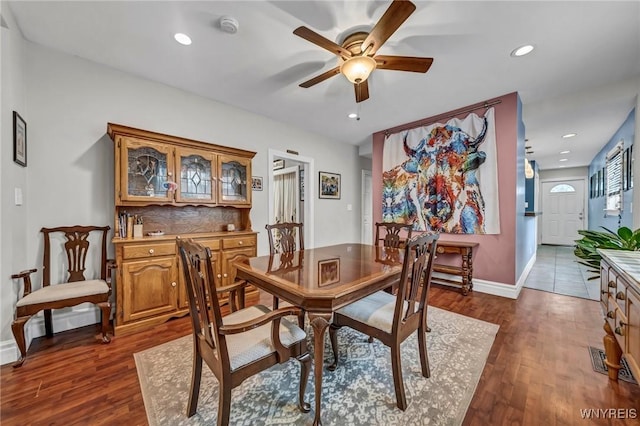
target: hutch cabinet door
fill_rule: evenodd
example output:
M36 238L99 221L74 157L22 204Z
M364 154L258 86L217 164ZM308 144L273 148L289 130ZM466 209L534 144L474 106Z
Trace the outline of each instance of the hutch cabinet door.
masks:
M218 178L219 182L218 189L218 203L224 205L251 205L251 159L225 155L218 155Z
M178 187L176 191L176 201L179 202L215 203L217 194L216 185L216 170L217 166L216 155L210 152L179 148L176 150Z
M116 198L120 201L165 202L172 202L174 198L174 192L171 187L175 177L173 147L164 144L127 137L123 137L118 141L120 149L120 159L116 159L116 164L120 164L120 175L115 178L120 180L120 185L116 182L117 191Z
M232 263L238 261L256 256L256 251L255 247L247 247L240 249L223 250L221 258L222 262L222 285L231 285L236 279L237 270Z
M151 260L127 261L122 263L122 272L123 282L121 287L123 291L122 300L122 308L123 322L134 321L166 313L177 310L178 290L178 268L175 257L158 258Z

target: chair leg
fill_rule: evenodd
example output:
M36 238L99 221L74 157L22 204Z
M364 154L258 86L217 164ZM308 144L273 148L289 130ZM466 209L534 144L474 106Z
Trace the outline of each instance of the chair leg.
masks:
M298 314L298 326L303 330L305 330L305 312L303 309L300 314L299 316Z
M194 351L192 371L191 383L189 396L187 408L187 417L192 417L196 412L198 404L199 393L201 380L201 375L203 360L194 343Z
M419 328L418 333L418 348L420 355L421 366L422 372L423 377L430 378L430 369L427 348L426 339L426 335L425 331Z
M279 299L275 296L273 296L273 310L274 310L278 309L279 305Z
M13 321L11 326L14 337L17 345L20 352L20 357L13 365L14 368L20 367L26 359L26 344L24 330L24 326L27 321L30 317L20 317Z
M302 412L306 413L310 411L310 404L304 401L304 396L311 368L311 358L308 352L297 358L301 365L301 371L299 391L299 408Z
M405 411L407 407L405 392L402 375L401 359L400 348L399 343L391 347L391 352L392 370L394 382L396 396L397 402L397 406L403 411Z
M332 323L329 328L329 331L332 349L334 357L334 362L326 368L330 371L335 371L338 365L338 352L337 331L342 327Z
M52 317L52 313L51 309L45 309L44 312L45 331L48 338L53 337Z
M219 380L219 405L217 422L217 426L228 426L229 424L230 413L231 393L231 383L227 383L223 380Z
M102 336L102 343L109 343L111 340L108 334L110 330L110 315L111 307L109 302L102 302L97 304L101 310L101 316L102 330L101 328Z
M374 339L373 336L369 336L368 341L368 343L371 343L369 344L373 343Z

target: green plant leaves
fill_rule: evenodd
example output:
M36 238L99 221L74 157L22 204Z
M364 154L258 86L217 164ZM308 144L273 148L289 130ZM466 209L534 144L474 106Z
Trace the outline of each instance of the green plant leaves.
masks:
M588 278L590 280L599 278L601 257L596 249L606 249L636 251L640 250L640 228L634 231L626 227L621 227L615 232L603 227L604 231L580 230L577 232L584 237L576 242L574 253L580 260L577 262L588 267L591 273L596 274Z

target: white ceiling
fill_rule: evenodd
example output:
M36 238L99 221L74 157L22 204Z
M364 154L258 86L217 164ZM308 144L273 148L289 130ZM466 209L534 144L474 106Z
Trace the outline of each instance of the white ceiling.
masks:
M535 153L528 158L537 160L542 169L587 165L621 125L635 104L640 85L640 1L495 1L413 1L418 8L377 53L381 54L434 57L434 63L427 74L377 70L370 76L370 99L356 106L353 88L341 74L308 89L300 88L298 84L336 65L336 56L292 34L296 27L304 25L335 42L356 27L372 28L390 4L390 0L344 1L77 1L14 1L8 2L22 32L27 40L251 111L355 146L369 143L374 132L517 91L523 101L526 136ZM239 31L233 35L220 31L219 19L226 14L239 20ZM508 54L522 44L534 44L537 48L529 55L514 59ZM175 32L189 33L194 43L186 48L172 40ZM571 149L568 162L560 163L562 149ZM347 118L347 113L359 111L360 121ZM560 136L571 131L579 135L566 141Z

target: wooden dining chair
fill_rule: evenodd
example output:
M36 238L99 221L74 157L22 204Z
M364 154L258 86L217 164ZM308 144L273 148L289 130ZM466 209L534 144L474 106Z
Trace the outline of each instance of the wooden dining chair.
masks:
M274 365L284 363L295 357L301 364L301 371L298 400L299 409L304 412L310 412L310 405L303 400L310 369L310 356L307 349L305 331L283 317L300 314L300 308L288 307L273 311L262 305L256 305L239 310L222 317L218 296L219 291L210 249L201 245L190 239L177 239L187 290L194 342L192 375L187 410L187 417L193 416L197 409L203 361L207 364L219 382L219 404L217 422L217 426L228 425L230 416L231 391L249 377Z
M299 250L304 250L303 224L291 222L287 223L267 224L265 227L268 233L269 243L270 255L292 253ZM279 307L279 299L273 295L273 308L276 309ZM304 312L303 310L299 321L299 327L304 328Z
M403 412L407 406L402 374L400 344L417 330L419 351L423 377L431 377L427 351L426 334L428 296L438 236L437 234L425 234L411 238L405 245L403 264L398 291L396 295L381 291L354 302L336 311L330 329L330 335L335 362L329 368L332 372L338 366L338 353L337 332L341 327L346 326L378 339L391 350L391 358L397 405Z
M12 331L21 356L12 366L20 367L26 359L27 352L24 329L26 322L40 311L44 311L45 332L47 337L53 337L53 329L52 310L72 307L86 302L93 303L101 309L101 321L102 343L109 343L110 321L111 270L116 268L115 260L107 259L107 236L110 226L64 226L52 228L41 228L44 238L42 287L37 289L32 288L31 276L37 269L26 270L10 276L14 279L22 279L24 291L22 297L16 302L16 318L12 323ZM51 263L62 264L61 272L66 271L65 277L58 281L52 275ZM93 233L96 237L96 242L92 244L89 237ZM60 241L59 245L54 243Z
M375 225L376 229L375 240L375 244L379 246L381 245L385 247L396 248L400 248L411 238L413 225L409 224L394 223L388 222L377 222ZM405 235L401 235L404 230Z

